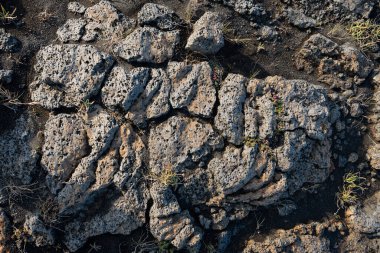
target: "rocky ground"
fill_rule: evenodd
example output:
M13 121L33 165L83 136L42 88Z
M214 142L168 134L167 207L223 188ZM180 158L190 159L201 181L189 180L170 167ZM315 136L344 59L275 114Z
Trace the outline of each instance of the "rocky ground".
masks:
M108 1L17 0L0 2L0 136L0 252L264 252L380 252L380 44L380 0L313 1L295 0L268 1L252 0L120 0Z

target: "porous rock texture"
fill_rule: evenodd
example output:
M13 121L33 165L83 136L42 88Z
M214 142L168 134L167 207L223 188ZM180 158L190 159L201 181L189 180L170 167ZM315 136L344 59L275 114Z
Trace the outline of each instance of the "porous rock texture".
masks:
M316 68L317 72L320 81L332 87L338 87L344 89L350 89L357 85L361 85L373 70L374 66L373 62L364 54L358 49L347 43L339 45L322 34L315 34L308 38L304 43L300 50L296 55L296 67L300 70L304 70L309 73L313 73Z
M110 1L102 0L100 2L91 7L87 8L77 2L70 2L68 5L68 9L73 12L80 14L83 14L83 17L69 20L57 31L58 38L63 42L72 41L78 41L81 39L86 42L99 40L106 41L112 44L122 40L125 34L135 27L135 20L131 19L127 17L116 9Z
M37 57L37 62L34 67L36 74L34 82L30 84L31 97L33 101L48 109L53 109L63 107L78 107L83 102L92 96L97 94L104 79L106 74L112 66L114 60L111 56L100 51L96 48L90 45L83 45L68 44L64 45L52 45L45 47L38 52Z
M21 46L21 42L15 37L11 35L12 34L6 32L4 28L0 28L0 52L13 53L19 51Z
M177 28L180 24L180 18L176 15L174 11L165 6L157 4L151 3L146 3L141 9L138 13L138 23L142 26L148 25L149 26L153 26L158 28L162 30L172 30Z
M174 56L176 46L178 45L180 37L178 30L170 31L161 31L156 28L152 27L140 27L135 30L126 37L120 44L115 47L114 52L120 57L124 59L129 62L152 63L162 63L170 59Z
M200 252L206 232L215 231L220 241L231 237L230 226L258 208L269 208L296 195L306 186L313 186L323 183L332 173L332 127L340 116L338 108L330 99L325 88L303 80L289 80L279 76L268 76L264 79L248 78L240 74L232 73L216 78L215 68L206 61L193 62L173 59L180 41L180 28L176 14L165 6L148 3L137 13L139 26L132 31L132 20L122 14L108 1L101 2L88 8L71 4L71 9L84 15L82 19L85 24L81 37L69 37L61 41L95 40L99 38L111 40L112 34L124 31L112 51L122 59L116 59L98 49L101 45L70 44L52 45L42 48L37 55L34 81L30 86L32 100L52 111L45 125L40 165L46 174L46 183L57 209L56 217L62 230L64 244L72 252L77 251L92 237L105 234L129 235L140 227L147 226L152 236L159 241L169 241L176 249ZM360 51L348 45L341 46L321 35L315 35L307 41L297 57L297 64L308 71L333 57L344 70L328 74L349 73L344 80L358 86L372 71L373 64L362 55ZM276 233L277 237L247 245L246 252L255 252L257 247L269 247L275 251L285 248L300 252L306 251L326 252L330 242L319 233L295 234L286 231ZM222 23L218 14L206 12L195 24L187 46L191 50L204 54L216 54L223 45ZM34 213L25 224L29 229L31 237L38 245L49 245L57 236L39 220L44 218ZM222 1L250 17L264 15L258 5L249 0ZM26 167L7 160L6 165L19 167L24 180L36 165L35 151L22 147L23 157L32 157ZM14 149L18 143L10 147L0 138L0 147ZM60 29L73 29L72 24ZM69 31L61 36L71 36Z
M224 45L223 26L221 18L219 14L211 12L206 12L194 25L192 33L188 39L186 46L186 49L200 53L205 54L216 54Z
M327 231L332 226L328 224L311 223L304 225L300 225L288 230L277 230L265 237L265 239L261 241L249 240L243 252L246 253L269 253L292 252L296 253L309 252L323 253L330 252L330 240L322 234Z
M14 128L1 134L0 143L0 149L1 179L0 184L2 189L8 185L28 184L31 183L33 175L36 171L36 167L40 156L37 151L40 144L37 134L37 126L36 119L30 114L26 113L21 115L19 119L17 120Z

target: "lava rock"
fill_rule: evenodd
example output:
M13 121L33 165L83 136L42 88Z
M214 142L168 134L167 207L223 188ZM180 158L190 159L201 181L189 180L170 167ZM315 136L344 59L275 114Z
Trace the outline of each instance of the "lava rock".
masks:
M162 5L151 3L146 3L141 9L138 13L138 23L142 26L148 25L149 26L153 26L158 28L162 30L173 30L177 28L180 24L180 20L178 16L174 12L174 11Z
M1 28L0 29L0 52L13 53L20 51L21 47L21 42L15 37L5 31L5 29Z
M57 30L58 39L64 43L66 43L70 41L75 42L80 40L83 35L85 31L85 27L87 23L84 19L68 19L66 23Z
M79 107L83 102L99 92L101 86L107 73L113 65L113 58L109 55L102 52L90 45L82 45L66 44L64 45L50 45L40 50L37 55L37 62L34 67L37 74L34 82L30 84L31 97L33 101L48 109L54 109L62 107Z
M194 25L193 31L188 40L186 45L186 49L203 54L216 54L224 45L223 26L221 18L217 13L210 12L206 12Z
M178 45L180 38L179 31L170 31L164 32L152 27L141 27L143 28L138 28L130 34L116 47L115 46L114 52L120 57L130 62L151 63L162 63L170 59L174 56L176 46Z

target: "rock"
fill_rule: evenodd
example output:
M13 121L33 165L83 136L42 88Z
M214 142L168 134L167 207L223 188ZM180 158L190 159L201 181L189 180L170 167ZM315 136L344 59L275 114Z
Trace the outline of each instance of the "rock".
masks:
M317 72L320 81L325 83L333 87L337 87L345 89L351 89L354 85L358 85L362 84L372 71L374 67L373 62L368 58L358 49L347 43L340 46L326 37L320 34L314 34L306 41L305 41L300 51L296 55L296 67L300 70L304 70L310 73Z
M171 189L167 186L163 185L159 182L153 182L151 189L150 187L150 191L153 201L153 205L150 211L150 213L152 217L161 218L166 217L172 215L179 214L181 211L181 209L175 195L173 193Z
M134 122L135 125L141 128L145 128L148 120L149 120L161 117L167 114L170 110L170 104L169 99L171 87L170 81L166 73L163 69L151 69L150 79L146 85L144 90L127 113L126 118Z
M259 31L260 37L261 40L266 41L274 42L278 40L279 38L279 34L275 29L275 28L268 26L262 26Z
M198 19L203 15L208 4L208 1L206 0L190 0L188 3L186 10L187 18L186 16L187 21L191 21L194 19Z
M66 23L57 30L58 39L64 43L71 41L74 42L79 41L83 35L85 31L85 25L88 23L83 19L68 19Z
M210 118L216 101L216 91L212 79L212 70L207 62L202 62L197 64L189 65L183 62L170 62L167 71L172 83L172 88L170 94L170 101L174 109L186 108L192 115Z
M224 45L223 26L222 21L220 17L217 13L210 12L206 12L194 25L192 33L188 39L186 46L186 49L203 54L216 54Z
M79 211L76 209L82 209L87 207L88 202L94 201L92 198L86 198L84 193L89 189L96 179L94 173L96 170L97 161L102 157L109 148L119 127L115 121L115 119L99 107L96 107L87 114L83 116L83 120L85 123L85 129L87 136L88 145L90 146L90 153L81 159L80 162L71 175L69 179L64 183L64 187L58 194L58 202L61 213L67 213L67 215ZM81 199L77 197L81 195Z
M39 158L38 149L40 147L37 135L37 120L27 113L23 113L15 123L15 128L6 131L1 135L0 142L0 160L1 168L0 170L1 176L4 180L0 184L12 185L18 185L20 181L23 185L31 183L33 175L36 171Z
M153 173L160 174L165 168L169 168L175 172L179 173L189 166L193 166L194 163L199 163L205 157L215 150L222 147L223 143L220 137L215 133L210 124L203 123L198 120L188 118L180 116L173 116L164 122L150 129L149 140L149 151L150 157L149 166Z
M104 79L106 74L112 66L113 60L111 56L99 51L95 47L88 45L79 45L67 44L65 45L50 45L40 50L37 55L37 62L34 67L37 74L34 82L30 84L31 97L33 101L38 103L48 109L54 109L62 107L79 107L83 101L97 94Z
M278 252L282 252L286 251L298 253L305 252L312 252L323 253L330 252L330 241L328 238L324 237L322 233L315 234L316 227L321 225L312 223L304 225L302 224L298 227L294 227L293 229L287 230L278 229L269 234L265 235L265 239L261 241L249 240L246 244L246 248L242 251L245 253L259 253ZM325 224L321 224L322 226Z
M215 118L215 126L230 143L237 145L241 145L243 141L244 137L244 124L243 126L244 118L243 107L246 96L246 90L245 86L247 82L246 78L240 75L234 74L229 74L222 84L219 93L219 105L217 110L217 114Z
M0 29L0 52L13 53L18 52L21 48L21 42L15 37L5 31L5 29L1 28Z
M13 76L13 70L6 70L0 69L0 83L8 84L12 82Z
M315 20L312 18L308 17L300 11L299 10L295 10L291 8L287 9L287 15L290 23L302 29L305 29L315 27L317 24L316 20Z
M267 14L263 5L252 0L214 0L212 1L224 3L223 4L232 8L237 12L251 21L261 21Z
M367 151L367 156L370 162L371 167L379 171L380 169L380 151L379 153L380 148L380 144L376 143L376 144L370 146L368 150Z
M375 85L380 86L380 70L377 70L377 74L376 74L373 76L372 81Z
M138 28L126 37L114 50L115 54L129 62L152 63L163 63L173 57L175 52L175 48L179 43L180 38L178 30L172 31L168 31L164 32L152 27L142 27Z
M151 212L150 226L150 230L152 234L157 240L162 241L168 241L178 249L180 250L185 248L192 252L199 252L201 247L201 243L203 236L202 232L199 227L193 225L194 222L187 210L182 213L162 218L154 217Z
M133 104L144 90L148 82L150 73L150 69L141 67L142 68L136 68L128 71L122 67L117 66L113 68L111 72L102 89L101 95L103 103L108 107L113 108L119 106L127 112Z
M135 181L133 184L128 185L129 189L120 197L110 203L111 207L88 218L84 221L79 220L69 223L65 228L65 237L64 242L65 244L71 252L75 252L84 245L89 238L95 236L109 233L110 234L116 234L129 235L131 232L145 224L145 213L147 206L147 191L144 185Z
M360 233L369 234L376 236L380 236L380 209L379 205L380 201L380 191L377 191L371 196L363 202L362 206L357 205L353 206L350 206L346 213L346 220L348 225L350 229L354 230Z
M179 27L180 21L179 17L174 13L174 11L162 5L151 3L146 3L141 9L138 13L138 23L142 26L148 25L149 26L153 26L158 28L162 30L173 30Z
M47 180L47 184L53 193L64 186L58 184L67 181L76 167L77 167L83 157L87 156L90 148L87 139L87 135L85 130L85 126L81 118L77 115L59 114L59 115L50 117L45 126L45 142L42 151L43 153L41 163L42 167L48 172Z
M68 10L71 12L79 14L84 14L86 10L86 7L80 3L78 2L69 2L68 5Z
M210 161L208 166L208 170L212 173L214 182L218 191L226 195L236 192L242 188L257 174L254 167L254 160L257 153L257 148L247 148L243 150L229 146L224 150L223 156L217 155Z
M0 252L7 252L8 248L7 245L11 238L11 224L9 219L7 215L3 209L1 207L0 212Z
M87 8L84 14L84 18L86 19L87 23L84 36L81 38L85 41L91 41L99 39L106 40L110 43L117 43L125 37L125 34L129 33L135 26L135 20L128 18L118 11L109 1L101 0L99 3L91 7Z
M40 218L36 215L28 215L30 216L26 216L26 218L23 229L24 229L25 233L29 235L37 247L49 246L54 245L55 241L55 237L52 229L51 228L47 228Z
M352 153L349 155L348 162L353 163L357 162L359 158L359 157L357 153Z
M212 217L212 229L215 230L223 230L228 226L229 222L229 220L227 216L227 212L225 210L221 209L211 215Z

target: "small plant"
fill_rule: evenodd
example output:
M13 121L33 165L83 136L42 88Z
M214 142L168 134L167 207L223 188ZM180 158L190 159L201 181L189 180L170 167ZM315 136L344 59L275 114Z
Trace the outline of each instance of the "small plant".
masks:
M360 21L353 22L347 29L348 32L363 50L367 50L372 48L372 47L376 46L377 43L380 43L380 24L376 24L374 21L368 20L358 20Z
M254 147L261 142L260 141L258 138L247 137L246 139L245 137L244 144L245 146L253 148Z
M265 52L266 51L264 43L260 42L257 47L257 51L258 53L261 52Z
M49 12L47 8L45 9L43 9L45 10L41 12L37 15L39 20L43 22L46 22L53 18L57 18L56 17L53 13Z
M365 178L360 176L360 174L358 173L349 172L344 176L343 181L343 186L337 194L337 203L338 211L345 208L350 205L353 205L357 203L359 199L359 194L365 191L366 190L365 183Z
M23 105L34 105L38 104L36 102L24 103L19 100L22 95L10 92L9 90L5 89L0 86L0 105L2 105L14 111L16 110L15 107Z
M223 76L224 70L220 63L218 61L214 60L210 60L209 63L210 66L212 71L212 80L215 88L218 89L219 89L221 84L223 80Z
M207 243L206 245L205 243L205 248L207 253L215 253L217 252L215 248L211 243Z
M27 244L29 240L29 236L30 236L27 229L24 227L21 228L13 227L13 233L11 237L14 242L16 243L17 248L23 252L25 252L26 244Z
M82 102L80 106L79 110L83 112L88 112L91 107L94 103L94 101L89 101L91 100L87 99L83 101Z
M16 8L12 11L7 11L1 3L0 5L0 18L1 22L6 23L8 23L16 19L15 13L17 9Z
M96 242L93 242L95 243L90 244L90 248L88 252L88 253L95 252L99 252L102 248L102 246L96 244Z
M235 35L235 29L231 28L231 22L223 25L223 33L225 40L233 44L241 45L245 46L249 44L253 39L249 38L243 38Z
M150 173L150 176L149 174L148 179L153 181L158 182L162 185L166 187L170 186L176 189L180 183L180 175L174 171L172 170L171 166L166 166L161 172L160 174Z
M170 242L166 241L160 241L158 244L158 252L161 253L173 253L175 252L175 248L174 247Z

